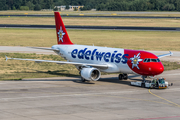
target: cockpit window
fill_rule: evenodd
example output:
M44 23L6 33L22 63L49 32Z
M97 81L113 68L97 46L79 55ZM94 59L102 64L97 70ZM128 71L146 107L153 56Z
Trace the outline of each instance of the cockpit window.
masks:
M159 58L158 60L157 58L157 62L160 62Z
M144 59L144 62L148 61L147 60L147 59L148 58Z
M147 59L147 62L150 62L150 59Z
M158 59L153 59L147 58L143 60L145 61L143 62L160 62L160 60Z
M157 62L156 59L151 59L151 62Z

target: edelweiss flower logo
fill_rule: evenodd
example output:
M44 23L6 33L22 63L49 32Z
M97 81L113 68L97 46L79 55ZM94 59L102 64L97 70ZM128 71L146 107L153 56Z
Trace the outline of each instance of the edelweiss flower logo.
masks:
M63 31L61 26L60 25L60 29L58 33L59 41L61 40L63 43L63 37L65 34Z
M132 69L135 67L137 67L137 69L141 69L138 67L139 62L140 62L144 59L140 59L140 58L139 54L140 56L140 52L137 56L135 54L134 57L130 58L130 59L132 62L131 61L132 65Z

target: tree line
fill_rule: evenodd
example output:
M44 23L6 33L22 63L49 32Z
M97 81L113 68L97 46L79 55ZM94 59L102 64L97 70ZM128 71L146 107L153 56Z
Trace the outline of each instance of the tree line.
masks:
M65 5L68 9L68 5L84 5L84 7L80 9L83 10L88 10L95 9L99 11L180 11L180 0L0 0L0 10L33 10L50 9L54 9L54 6L58 6Z

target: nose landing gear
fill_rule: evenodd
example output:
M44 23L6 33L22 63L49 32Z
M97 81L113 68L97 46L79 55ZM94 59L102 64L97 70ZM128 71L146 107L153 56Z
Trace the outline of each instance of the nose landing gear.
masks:
M119 78L118 76L119 80L127 80L128 79L128 75L126 74L119 74Z
M141 76L143 80L142 82L145 83L147 81L144 79L148 77L143 75Z

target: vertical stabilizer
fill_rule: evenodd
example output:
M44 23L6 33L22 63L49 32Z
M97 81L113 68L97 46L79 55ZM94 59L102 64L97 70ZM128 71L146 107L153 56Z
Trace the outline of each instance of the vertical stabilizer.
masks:
M55 20L56 28L57 40L58 44L73 44L70 39L68 35L65 27L61 17L59 13L60 12L54 12Z

